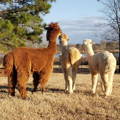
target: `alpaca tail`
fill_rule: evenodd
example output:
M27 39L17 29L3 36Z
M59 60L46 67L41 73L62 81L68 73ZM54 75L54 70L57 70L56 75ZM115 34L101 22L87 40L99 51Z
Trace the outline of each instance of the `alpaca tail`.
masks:
M13 55L10 53L9 53L5 55L3 61L3 66L5 67L4 72L4 74L8 76L12 73L13 67Z

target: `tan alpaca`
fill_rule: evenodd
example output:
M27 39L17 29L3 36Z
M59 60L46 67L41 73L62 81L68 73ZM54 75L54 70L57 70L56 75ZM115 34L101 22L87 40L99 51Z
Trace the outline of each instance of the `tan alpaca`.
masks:
M73 92L75 89L75 82L76 78L77 70L78 69L81 57L81 55L78 49L73 47L69 47L68 45L68 41L69 39L67 35L62 33L59 38L60 40L60 45L62 53L61 58L61 63L64 74L65 82L65 92L72 93L73 93Z
M88 39L85 39L83 43L85 47L85 52L86 50L89 66L91 71L92 83L92 93L94 94L96 93L96 89L98 80L98 74L99 72L102 80L102 82L104 89L105 96L107 96L111 95L112 91L113 80L113 76L116 68L116 60L112 53L108 52L109 51L105 51L98 53L94 54L94 52L92 48L92 42L93 44L92 40Z

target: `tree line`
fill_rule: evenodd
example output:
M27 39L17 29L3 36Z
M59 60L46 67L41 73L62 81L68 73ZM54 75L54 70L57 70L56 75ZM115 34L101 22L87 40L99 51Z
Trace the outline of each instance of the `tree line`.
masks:
M43 28L45 24L41 16L46 14L50 12L49 11L51 7L51 3L56 1L54 0L0 0L0 5L4 6L1 8L0 9L0 50L4 50L5 51L21 46L26 46L26 44L28 41L33 43L41 43L42 39L41 35L43 31Z

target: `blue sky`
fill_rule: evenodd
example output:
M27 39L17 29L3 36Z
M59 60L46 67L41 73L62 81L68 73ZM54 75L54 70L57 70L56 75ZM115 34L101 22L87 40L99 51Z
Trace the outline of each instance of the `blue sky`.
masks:
M98 2L96 1L98 0L56 0L56 2L54 2L49 14L47 14L44 18L44 20L48 22L55 21L59 21L63 20L70 19L74 20L79 19L82 17L96 16L100 16L102 15L100 11L102 7L102 5Z
M101 38L100 36L104 30L105 28L103 27L106 22L106 20L105 20L102 12L100 12L103 8L102 4L96 0L56 0L56 2L52 4L52 9L51 7L50 13L44 16L43 17L44 21L48 23L53 22L58 22L60 25L64 33L65 32L70 38L70 44L76 43L74 44L81 43L82 43L83 39L89 38L94 40L96 42L100 42Z
M100 11L104 8L102 4L96 0L55 0L57 1L52 3L52 8L50 9L50 13L45 15L42 15L44 22L48 23L53 22L57 22L60 24L62 31L68 35L70 39L69 43L72 44L81 44L84 38L85 39L87 38L92 39L96 42L101 42L99 41L103 40L102 35L105 31L107 26L106 25L107 22L106 21L102 12ZM45 33L43 34L44 40L44 41L46 40ZM0 6L2 8L5 6L3 5L4 6Z

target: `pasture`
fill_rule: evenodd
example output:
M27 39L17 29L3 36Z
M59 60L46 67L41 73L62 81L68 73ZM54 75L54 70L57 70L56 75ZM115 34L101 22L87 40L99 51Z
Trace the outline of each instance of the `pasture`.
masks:
M32 79L29 80L28 85L28 98L25 100L21 99L19 96L18 90L16 90L16 96L14 97L8 96L7 87L7 81L6 77L0 77L0 120L120 120L120 74L115 74L114 79L114 83L112 96L106 98L105 99L101 90L100 85L98 85L98 90L97 88L98 95L94 96L91 95L90 91L91 85L90 74L88 73L83 73L77 74L76 85L76 90L73 94L69 95L64 93L64 81L63 74L61 73L52 73L51 77L46 87L47 88L46 93L45 91L43 95L39 90L33 94L31 92L32 87L33 89L32 80Z

